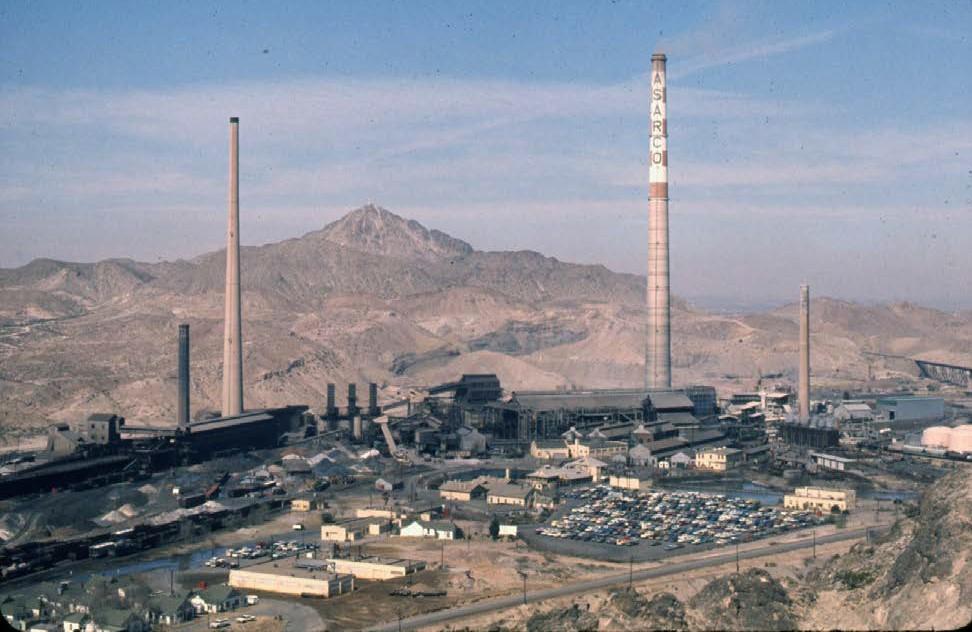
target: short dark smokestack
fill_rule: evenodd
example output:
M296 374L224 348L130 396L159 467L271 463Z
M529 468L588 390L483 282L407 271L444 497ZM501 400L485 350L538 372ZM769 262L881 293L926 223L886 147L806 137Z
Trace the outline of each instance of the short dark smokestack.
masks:
M378 392L376 383L369 383L369 415L373 416L377 416L380 412L378 405Z
M325 414L329 417L337 417L336 394L335 383L328 383L326 389L326 410Z
M190 392L189 388L190 372L190 336L188 324L179 324L178 376L177 425L182 428L188 426L190 421Z
M356 389L356 384L352 383L348 384L347 397L347 413L350 417L356 415L359 411L357 404Z

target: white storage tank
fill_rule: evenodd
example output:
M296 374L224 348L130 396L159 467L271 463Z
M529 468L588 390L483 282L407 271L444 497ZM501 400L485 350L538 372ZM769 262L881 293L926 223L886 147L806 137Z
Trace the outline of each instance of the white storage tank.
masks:
M952 429L948 427L940 426L934 426L925 429L922 434L921 445L928 447L935 447L950 448Z
M964 424L952 429L949 449L957 452L972 453L972 425Z

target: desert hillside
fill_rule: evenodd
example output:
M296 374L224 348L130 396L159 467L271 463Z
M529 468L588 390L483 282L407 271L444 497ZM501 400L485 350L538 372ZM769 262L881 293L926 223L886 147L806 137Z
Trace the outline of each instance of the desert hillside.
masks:
M303 403L321 407L326 382L373 381L386 386L434 384L471 371L496 372L506 388L640 386L643 360L643 277L613 272L602 266L571 264L533 252L483 252L460 240L369 204L304 237L243 249L245 379L247 407ZM3 427L37 427L98 411L112 410L141 423L169 423L174 416L176 328L181 321L192 326L192 393L194 410L215 408L220 388L224 252L211 252L190 260L149 264L124 259L85 264L39 259L17 269L0 269L0 422ZM819 297L812 302L813 370L817 386L880 386L912 378L893 363L865 352L918 356L961 364L972 364L972 313L946 313L909 304L866 306ZM707 383L722 388L753 388L758 381L791 381L795 377L797 324L794 304L771 312L734 316L709 314L677 299L673 301L673 348L676 384Z

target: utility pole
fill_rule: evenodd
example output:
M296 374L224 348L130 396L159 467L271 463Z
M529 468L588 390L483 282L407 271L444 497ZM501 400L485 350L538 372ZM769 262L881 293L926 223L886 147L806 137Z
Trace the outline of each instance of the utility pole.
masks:
M633 555L629 557L629 591L633 591Z
M444 553L445 543L443 540L441 544L440 555L440 568L444 568Z
M523 584L523 604L526 605L527 603L527 593L526 586L527 574L523 571L517 571L520 576L521 576Z
M739 544L737 541L735 544L735 552L736 574L739 574L740 570L739 565L740 561L739 556Z
M813 536L812 544L812 548L813 554L812 554L814 561L816 558L816 545L815 528L812 532L812 538Z

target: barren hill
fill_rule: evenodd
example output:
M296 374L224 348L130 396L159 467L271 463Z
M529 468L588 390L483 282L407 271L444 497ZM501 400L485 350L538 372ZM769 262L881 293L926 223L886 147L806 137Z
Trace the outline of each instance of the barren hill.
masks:
M471 371L495 371L510 388L547 388L561 384L596 387L641 385L643 355L644 277L613 272L602 266L571 264L533 252L482 252L459 240L369 204L306 236L242 250L246 403L250 407L300 402L320 407L326 382L375 381L383 386L432 384ZM17 269L0 269L0 425L32 427L108 409L144 423L169 423L174 415L176 324L188 321L192 327L192 409L214 408L219 399L224 251L187 260L150 264L123 259L81 264L39 259ZM908 304L869 307L819 297L812 303L813 369L817 385L861 385L869 378L910 380L892 364L862 353L868 351L928 357L960 364L972 363L972 313L949 314ZM673 351L676 383L711 383L721 387L752 388L758 380L793 380L797 348L795 306L744 316L710 315L676 299L673 303Z

